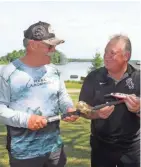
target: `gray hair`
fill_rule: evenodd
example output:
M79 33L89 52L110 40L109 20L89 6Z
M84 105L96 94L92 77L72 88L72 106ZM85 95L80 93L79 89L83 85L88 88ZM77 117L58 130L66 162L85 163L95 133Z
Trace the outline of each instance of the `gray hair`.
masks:
M26 49L27 48L29 40L28 38L24 38L23 41L23 45Z
M115 40L120 41L118 40L123 40L125 43L125 49L124 47L125 51L128 51L130 54L129 60L130 60L132 49L131 42L129 38L127 36L123 35L114 35L110 40L110 41Z

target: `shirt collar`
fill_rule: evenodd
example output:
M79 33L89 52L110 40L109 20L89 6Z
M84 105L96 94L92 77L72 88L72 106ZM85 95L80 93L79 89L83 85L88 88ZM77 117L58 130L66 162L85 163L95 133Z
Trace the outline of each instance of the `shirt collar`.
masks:
M129 76L130 75L135 71L135 69L132 65L128 64L127 67L127 69L124 74L122 78L120 79L122 80ZM107 79L111 78L113 79L109 74L107 69L104 67L103 75L103 79L105 80L109 80ZM115 78L114 80L116 81ZM119 82L119 81L118 80L118 82Z

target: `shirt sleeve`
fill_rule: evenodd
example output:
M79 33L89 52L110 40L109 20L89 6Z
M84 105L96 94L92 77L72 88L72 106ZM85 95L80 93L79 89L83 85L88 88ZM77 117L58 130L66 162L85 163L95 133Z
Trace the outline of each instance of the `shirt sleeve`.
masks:
M10 86L5 79L1 76L0 77L0 122L7 125L15 127L20 127L27 128L27 126L30 115L26 113L8 108L8 107L10 103L10 95L11 89L10 91Z
M91 73L92 74L91 72L85 79L82 86L79 97L79 101L83 101L92 106L93 106L94 92L94 85L92 77Z
M59 103L60 107L59 105L60 109L60 110L63 114L67 113L67 109L70 108L74 107L73 106L73 104L72 100L67 92L67 89L66 89L64 81L60 79L60 87L58 95L59 97Z
M135 86L136 90L136 95L139 97L141 97L140 92L140 70L138 70L135 75L135 82L136 88Z

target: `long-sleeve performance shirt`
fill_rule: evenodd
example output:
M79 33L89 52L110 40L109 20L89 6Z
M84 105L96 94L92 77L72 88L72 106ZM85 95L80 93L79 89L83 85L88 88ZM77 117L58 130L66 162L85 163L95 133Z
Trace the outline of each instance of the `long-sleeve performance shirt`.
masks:
M27 124L29 117L33 114L40 115L48 117L58 115L59 112L66 113L68 107L72 107L73 105L72 101L69 96L67 92L63 81L61 81L59 71L52 65L46 65L39 67L32 68L24 64L18 59L3 68L0 73L0 123L7 125L8 134L7 149L11 152L12 156L18 159L26 159L41 156L43 156L49 152L55 151L62 146L62 141L60 135L59 125L59 121L54 122L49 124L44 128L37 131L32 131L27 128Z

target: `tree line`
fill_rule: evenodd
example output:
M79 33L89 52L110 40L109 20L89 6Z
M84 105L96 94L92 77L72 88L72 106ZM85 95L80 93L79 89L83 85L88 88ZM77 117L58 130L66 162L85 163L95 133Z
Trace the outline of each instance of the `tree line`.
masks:
M51 63L56 64L62 64L62 65L67 63L70 62L90 62L92 63L88 71L88 73L103 66L103 58L102 58L100 53L95 53L95 56L94 54L93 59L67 59L66 55L58 50L56 50L54 54L51 58ZM0 57L0 64L8 64L16 59L24 56L25 54L25 50L21 50L23 49L17 51L15 50L10 53L9 53L5 56Z
M68 58L68 62L92 62L92 59L86 59L74 58Z
M25 50L21 50L23 49L16 51L17 50L11 51L13 52L7 54L7 55L0 57L0 64L8 64L16 59L24 56L25 54ZM64 55L66 54L64 54L58 50L56 50L54 54L51 58L51 63L56 64L64 64L68 61L66 56Z

